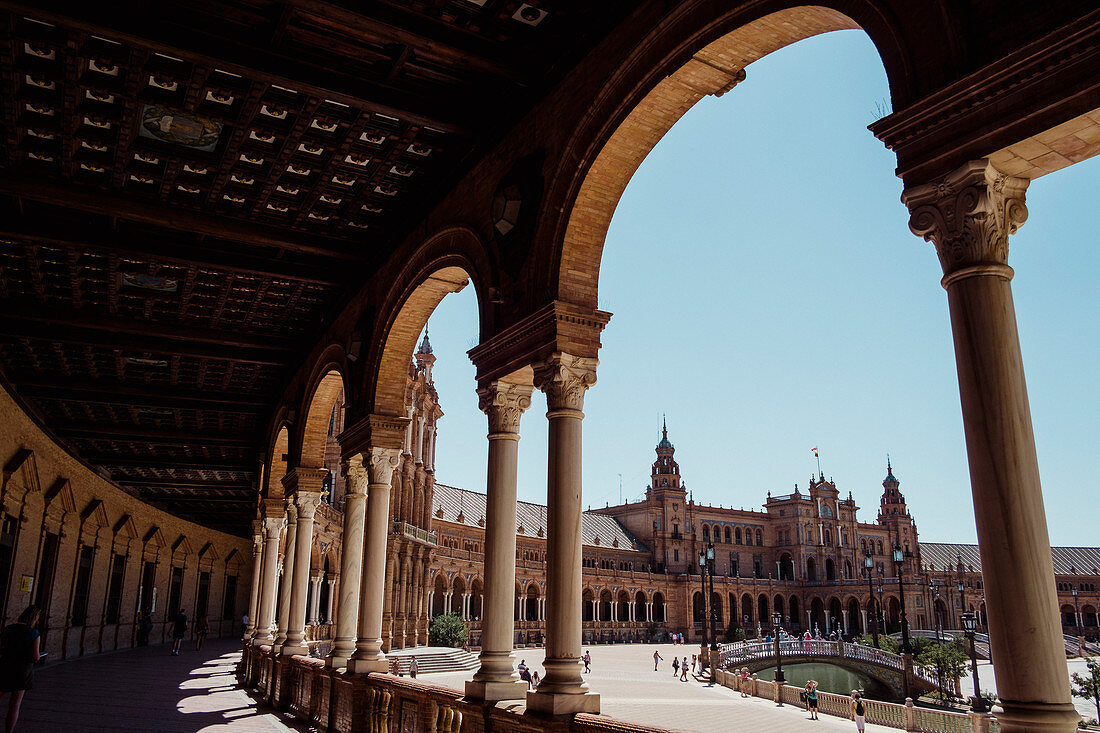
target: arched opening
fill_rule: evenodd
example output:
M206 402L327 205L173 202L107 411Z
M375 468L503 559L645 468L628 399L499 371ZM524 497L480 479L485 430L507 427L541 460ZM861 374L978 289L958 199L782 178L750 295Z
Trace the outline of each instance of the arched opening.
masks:
M821 598L815 598L811 601L810 608L810 613L811 631L816 636L824 632L826 628L825 605Z
M611 620L612 608L612 596L610 591L606 589L601 591L599 603L599 620L602 622L606 622Z
M726 526L724 529L724 539L725 543L730 544L731 542L731 532L730 527Z
M842 630L843 617L841 601L835 597L830 600L829 607L829 629L830 633L835 632L839 634Z
M329 428L332 423L334 411L343 407L344 379L340 372L330 368L317 383L310 398L301 437L301 446L298 465L310 468L320 468L325 467L326 450L328 446Z
M655 622L662 623L666 621L665 601L662 593L656 592L653 596L653 621Z
M1086 604L1081 607L1082 624L1086 627L1094 627L1098 626L1098 617L1097 610L1093 605Z
M742 539L742 531L740 527L735 528L735 544L743 544Z
M792 555L785 553L780 557L779 566L779 580L785 580L789 581L794 580L794 565Z
M817 564L814 558L807 558L806 565L806 579L810 582L816 582L818 579L817 568Z
M769 599L765 595L760 595L758 599L757 610L757 617L761 625L768 628L771 624L771 617L769 611Z
M1076 620L1076 615L1074 606L1066 604L1061 607L1062 625L1068 627L1074 627L1077 625Z
M800 605L798 597L792 595L789 599L788 605L789 609L790 622L792 630L802 629L802 619L799 612L800 608Z
M693 621L697 626L701 626L705 619L705 612L702 592L696 591L692 595L692 617Z
M748 594L742 594L741 603L742 623L747 630L753 622L754 616L753 602L751 596Z
M594 592L590 589L584 589L582 596L582 621L587 622L592 622L595 620L594 615Z
M482 618L483 612L482 604L483 600L483 585L480 578L475 578L471 584L470 615L472 620L478 621Z
M621 590L618 595L618 599L615 618L619 621L630 621L630 597L626 590Z
M723 618L722 609L723 607L721 594L716 592L712 593L711 602L711 613L716 625L720 627Z
M635 609L635 621L646 622L653 620L648 615L647 601L645 594L641 591L637 591L634 599Z
M440 616L446 613L446 585L442 574L437 574L435 578L431 612L432 617Z
M464 618L464 597L466 590L465 581L461 575L456 575L453 581L449 607L449 612L454 613Z
M267 479L265 495L269 498L279 498L283 496L283 489L282 480L286 473L289 458L288 454L289 446L289 433L285 424L278 432L271 453L270 466Z
M539 618L539 604L540 594L538 586L533 583L528 585L526 593L525 610L525 619L528 621L537 621Z
M828 557L825 562L826 580L829 581L834 581L837 579L836 574L836 570L834 560Z
M319 590L318 619L320 623L331 623L328 613L329 599L331 594L330 585L332 575L329 558L326 554L323 563L323 572Z
M854 634L867 631L862 628L862 620L858 600L854 598L850 598L847 605L848 615L848 623L846 631L850 634Z
M890 596L887 601L887 608L888 622L887 629L889 633L894 633L900 630L901 625L900 620L900 603L897 597Z

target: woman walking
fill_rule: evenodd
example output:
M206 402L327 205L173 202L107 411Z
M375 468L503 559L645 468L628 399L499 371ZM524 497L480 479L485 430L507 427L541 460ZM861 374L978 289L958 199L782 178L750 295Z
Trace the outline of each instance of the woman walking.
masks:
M38 607L32 605L23 611L17 622L4 628L0 635L0 699L6 694L10 693L6 725L6 733L14 733L24 693L33 687L33 664L39 660L40 635L35 626L38 621L39 613Z
M809 680L806 685L805 692L807 704L807 709L810 714L812 720L818 720L818 707L817 684L815 680Z
M857 732L862 733L865 731L865 726L866 722L865 715L866 711L865 706L858 691L852 690L851 710L856 724Z

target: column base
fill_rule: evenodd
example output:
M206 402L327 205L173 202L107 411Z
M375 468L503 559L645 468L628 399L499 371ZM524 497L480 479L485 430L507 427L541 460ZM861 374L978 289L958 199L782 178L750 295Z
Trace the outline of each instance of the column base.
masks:
M523 700L530 690L529 684L521 679L508 682L496 682L466 681L465 686L465 694L466 698L472 698L489 702L494 702L508 700Z
M347 661L347 672L354 674L366 674L372 672L379 672L384 673L388 672L389 665L386 659L358 659L352 658Z
M598 714L600 710L600 697L598 693L570 694L529 691L526 696L526 703L527 711L553 716L581 713L589 713Z
M1000 723L1002 733L1030 733L1043 732L1076 733L1081 717L1071 703L1051 703L1019 702L1001 699L1000 704L1004 712L995 716Z
M350 660L349 656L342 655L331 655L326 657L325 664L326 667L334 669L344 668L348 666Z
M286 643L280 648L279 652L280 656L307 655L310 653L307 645L303 644Z

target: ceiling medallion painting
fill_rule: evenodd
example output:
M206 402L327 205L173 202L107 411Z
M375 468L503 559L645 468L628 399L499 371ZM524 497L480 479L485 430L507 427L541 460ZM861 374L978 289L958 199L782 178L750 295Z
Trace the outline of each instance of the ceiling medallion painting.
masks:
M160 105L146 105L143 110L141 127L139 132L140 136L180 145L207 152L214 151L223 128L223 124L205 117L177 112Z

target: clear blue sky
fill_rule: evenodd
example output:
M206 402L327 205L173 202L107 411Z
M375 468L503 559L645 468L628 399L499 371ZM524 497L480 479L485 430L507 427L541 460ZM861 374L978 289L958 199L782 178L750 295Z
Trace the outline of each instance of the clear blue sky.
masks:
M623 499L638 499L647 485L660 412L665 413L685 482L698 502L759 509L767 494L805 487L815 467L810 448L819 447L823 472L862 506L861 520L874 521L888 452L924 541L976 541L947 303L933 246L909 233L894 156L865 129L890 102L885 74L871 41L860 31L844 31L803 41L749 66L746 80L727 96L704 99L677 124L642 164L619 204L607 239L600 279L600 307L615 313L604 335L597 384L585 398L584 504L618 503L620 473ZM1028 189L1029 221L1009 243L1014 292L1052 543L1095 546L1095 505L1087 490L1091 453L1100 440L1100 385L1094 377L1100 358L1095 274L1100 272L1095 195L1100 168L1095 159L1037 180ZM442 409L436 480L484 492L486 450L484 416L477 410L473 369L464 352L478 342L475 292L471 287L444 300L429 323ZM523 420L520 450L520 497L545 502L546 448L545 402L539 394Z

